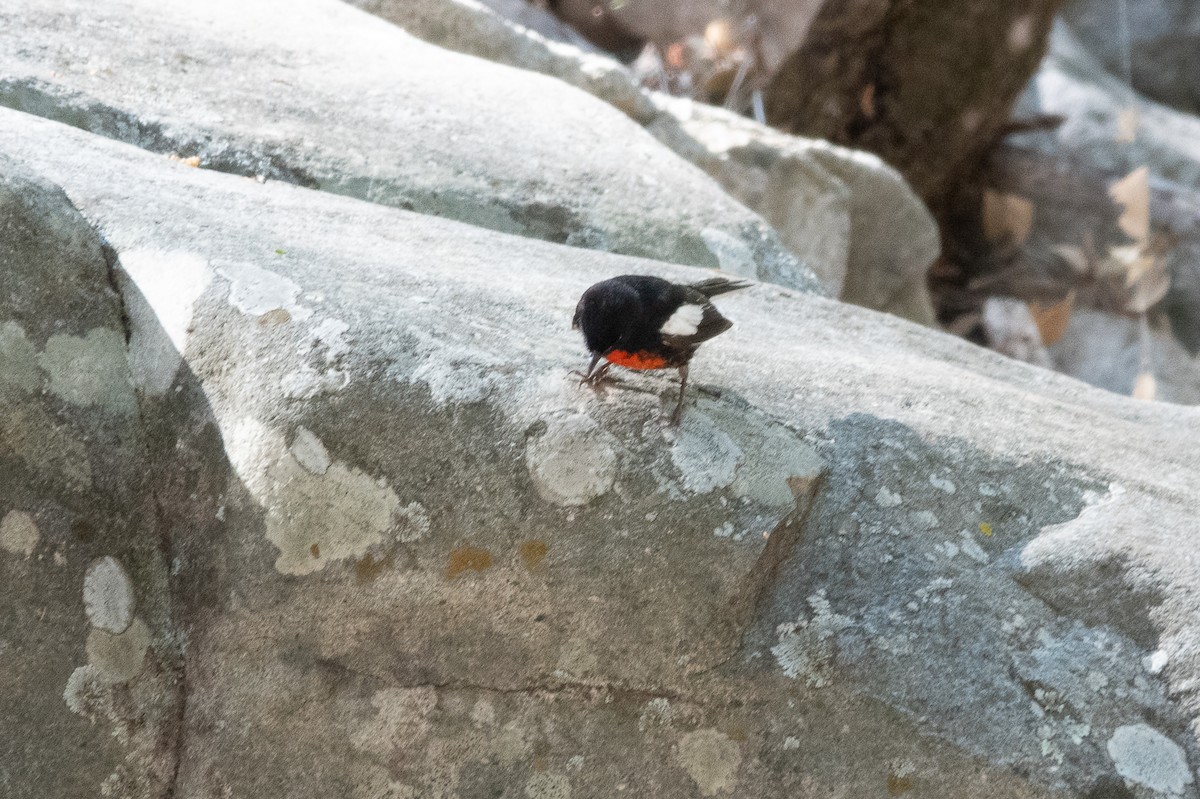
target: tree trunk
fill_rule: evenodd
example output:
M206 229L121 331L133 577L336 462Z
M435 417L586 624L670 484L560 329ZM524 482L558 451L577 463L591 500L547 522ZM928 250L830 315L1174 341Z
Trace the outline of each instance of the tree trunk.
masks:
M766 98L768 121L783 129L874 152L902 172L939 218L943 220L959 182L976 170L1008 121L1012 105L1042 59L1052 19L1065 0L1012 0L980 3L975 0L826 0L800 48L780 68L768 86Z

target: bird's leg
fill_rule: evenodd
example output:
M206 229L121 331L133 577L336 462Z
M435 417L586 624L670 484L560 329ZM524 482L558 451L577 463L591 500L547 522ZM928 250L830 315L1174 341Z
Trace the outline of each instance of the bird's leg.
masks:
M581 372L578 370L573 371L572 374L580 377L580 385L586 384L597 388L606 378L607 373L612 365L607 362L597 368L597 366L603 357L603 354L595 354L592 359L586 372Z
M681 422L686 387L688 378L688 365L685 364L679 368L681 382L679 396L678 400L670 421L671 426L677 426Z

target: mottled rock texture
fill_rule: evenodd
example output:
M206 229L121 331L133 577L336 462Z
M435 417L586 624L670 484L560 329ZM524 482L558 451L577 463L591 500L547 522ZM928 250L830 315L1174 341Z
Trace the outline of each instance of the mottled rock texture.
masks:
M0 789L17 797L559 797L658 796L1195 797L1200 709L1200 566L1193 552L1200 410L1128 401L889 316L766 283L720 299L735 327L700 351L682 426L665 426L677 388L667 376L631 374L599 394L569 376L586 355L568 320L583 288L622 271L693 280L711 274L693 267L577 248L287 183L195 168L85 130L3 108L0 171L0 396L4 403L0 480ZM580 150L602 130L573 132ZM196 32L179 27L179 53Z
M535 8L516 18L471 0L347 0L425 40L453 50L558 77L623 110L669 148L716 179L727 192L764 217L778 231L783 244L814 271L829 293L843 300L932 325L933 314L924 275L941 251L937 228L927 209L896 171L872 155L782 133L729 112L640 89L626 69L612 60L529 29ZM713 250L730 252L723 269L737 264L736 245L721 247L719 234L706 237ZM792 281L763 273L759 277L786 285ZM713 10L707 5L689 11L706 15Z
M581 247L728 269L806 290L818 287L810 271L783 247L776 233L758 216L729 197L707 176L661 147L622 113L554 80L490 64L433 47L347 4L322 0L219 0L194 6L137 0L108 2L13 0L0 9L0 103L160 152L198 158L206 168L283 181L508 232ZM712 237L738 242L734 259L709 245Z

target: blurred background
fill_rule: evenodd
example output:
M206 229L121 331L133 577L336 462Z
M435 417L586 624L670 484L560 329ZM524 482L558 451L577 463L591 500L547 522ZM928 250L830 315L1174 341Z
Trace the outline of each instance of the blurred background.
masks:
M400 23L417 36L490 58L553 72L500 41L513 32L544 41L550 52L610 58L661 106L665 95L718 107L774 129L874 153L901 173L930 211L937 226L941 254L913 279L923 283L895 302L871 298L871 275L838 275L832 282L843 298L909 317L1025 361L1069 374L1117 393L1181 403L1200 403L1200 71L1200 0L1016 0L1004 3L903 0L483 0L481 8L509 27L465 32L401 0L353 0L355 4ZM743 152L704 168L789 239L789 228L812 227L811 210L774 184L783 181L766 147L757 161Z

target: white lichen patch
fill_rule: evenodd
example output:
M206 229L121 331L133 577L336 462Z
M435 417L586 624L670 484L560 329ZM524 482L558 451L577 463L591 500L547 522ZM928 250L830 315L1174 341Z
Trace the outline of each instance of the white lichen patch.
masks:
M131 415L137 411L123 335L116 330L99 327L90 330L83 336L55 335L48 340L44 350L38 357L39 366L49 375L49 391L72 405L84 407L100 407L117 414Z
M243 419L228 432L226 450L239 477L266 513L266 537L281 551L274 567L282 573L301 575L323 569L328 562L361 557L372 547L387 541L414 541L424 536L429 528L429 519L419 502L403 506L394 490L386 483L342 462L331 461L324 473L316 474L304 466L284 443L282 435L252 419Z
M480 728L493 727L496 723L496 714L495 707L490 701L485 698L480 698L474 705L471 712L471 717L472 723L475 727Z
M902 505L903 499L901 495L891 491L886 487L880 487L875 496L875 503L882 508L890 508Z
M418 795L417 789L410 785L393 779L389 771L384 767L377 765L369 765L362 769L355 784L349 799L416 799Z
M561 679L578 679L586 677L594 673L599 663L599 657L592 651L590 642L584 638L576 637L570 639L563 645L555 672L555 676Z
M511 369L511 364L478 348L448 346L440 342L426 341L427 350L422 363L408 376L397 376L404 382L412 381L426 384L436 404L466 404L484 401L495 393Z
M322 569L328 562L361 557L371 547L381 543L395 529L410 527L395 491L365 473L341 463L332 463L324 475L313 475L289 454L275 462L268 470L267 538L281 551L274 567L282 573L302 575ZM421 534L413 528L405 535Z
M639 731L643 732L655 728L669 728L673 723L674 712L668 700L662 696L648 701L639 717L638 726Z
M685 415L670 450L671 460L680 474L680 481L687 491L698 494L707 493L730 485L734 480L743 457L743 452L728 434L718 427L710 417L698 411L693 410Z
M922 510L911 514L911 520L914 526L922 530L932 530L939 526L939 519L935 514L927 510Z
M1107 750L1119 774L1126 779L1155 791L1172 795L1181 795L1194 780L1183 749L1175 742L1157 730L1143 723L1117 727L1107 744Z
M990 557L975 540L969 531L961 531L958 545L963 553L978 563L985 564L989 562Z
M704 796L712 796L722 791L732 790L736 783L736 774L742 759L742 752L737 743L717 729L705 728L684 735L679 742L677 755L681 766L685 769Z
M94 716L93 709L97 703L98 695L107 689L109 683L103 677L99 669L89 664L75 668L69 677L63 693L63 700L71 711L78 715L90 718Z
M249 263L228 263L217 268L217 272L230 283L228 301L241 312L256 318L276 309L286 310L292 319L303 321L311 316L311 310L298 304L297 299L300 293L300 287L290 279Z
M780 625L777 629L777 642L771 651L784 674L795 679L804 679L810 687L819 688L830 684L836 655L836 637L839 632L853 626L853 620L834 612L823 590L808 597L808 603L813 612L812 618L799 620L795 623Z
M192 253L152 250L128 250L120 253L120 266L135 290L122 286L123 299L129 315L131 331L128 356L135 386L150 396L160 396L169 390L183 357L196 303L211 284L214 276L206 260Z
M529 799L570 799L572 794L571 783L566 776L550 772L535 772L530 776L525 785L524 792Z
M140 619L134 619L126 631L117 636L100 629L91 629L86 644L88 663L96 668L98 677L113 682L125 682L133 679L142 671L146 652L150 646L151 640L149 630Z
M325 447L318 437L305 427L299 426L290 450L294 458L308 471L317 475L324 475L328 470L331 463L330 457Z
M928 479L931 485L938 490L948 494L952 494L956 493L957 487L951 480L934 475Z
M544 500L563 507L581 506L607 493L614 484L618 469L615 439L586 415L574 413L556 414L546 420L544 433L530 437L526 445L525 458L531 479L537 492Z
M307 342L301 345L300 354L304 355L313 350L323 350L323 357L326 365L331 365L340 361L350 351L350 343L345 334L349 331L349 325L344 321L333 318L324 318L317 323L308 334Z
M736 477L731 487L734 494L768 506L789 509L796 505L798 487L812 485L825 470L826 464L815 449L797 438L792 432L781 426L772 424L762 429L749 425L733 432L737 445L744 453L737 468Z
M40 386L43 374L37 363L36 352L32 343L28 340L22 327L14 321L8 321L0 326L0 397L8 387L24 393L34 393Z
M410 751L420 746L428 737L431 727L428 717L437 705L438 697L434 688L426 686L417 688L385 688L375 692L370 701L377 713L351 734L351 743L356 749L386 757L397 751Z
M346 388L350 382L350 375L345 370L331 369L319 370L311 366L304 365L287 373L280 378L280 388L284 397L291 399L309 399L326 393L336 393Z
M793 736L787 736L783 742L782 747L783 751L789 751L798 750L800 747L800 743L799 739Z
M40 532L33 518L30 514L17 510L11 510L0 521L0 548L14 554L23 556L27 558L32 556L40 539Z
M1166 652L1160 649L1147 656L1143 660L1143 666L1147 672L1153 675L1158 675L1162 673L1168 664L1168 656Z
M86 615L92 627L114 634L121 634L128 629L133 620L135 609L135 599L133 583L122 564L114 557L106 556L91 562L85 573L83 587L83 598Z

